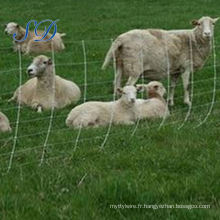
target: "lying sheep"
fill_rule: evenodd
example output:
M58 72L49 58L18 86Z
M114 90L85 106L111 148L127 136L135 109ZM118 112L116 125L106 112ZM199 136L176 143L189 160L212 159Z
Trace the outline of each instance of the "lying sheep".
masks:
M157 81L151 81L150 83L141 85L137 85L137 88L140 90L145 90L147 94L148 98L149 99L137 99L136 102L137 107L138 111L138 118L140 119L153 118L161 118L169 116L169 112L166 101L165 101L163 97L166 92L165 88L163 87L162 83L161 83Z
M110 102L106 102L90 101L75 107L69 114L66 120L66 125L70 127L78 128L83 127L94 127L103 126L108 124L112 121L113 124L128 124L126 125L134 124L136 117L136 109L135 105L136 95L136 88L133 86L126 86L122 89L118 88L118 92L123 95L119 100Z
M39 53L44 52L51 51L52 47L51 45L53 42L53 47L54 51L60 51L65 49L65 47L62 40L62 37L66 35L65 33L59 34L61 33L56 33L52 40L46 41L37 41L37 42L34 40L39 40L43 37L37 36L35 35L34 31L29 31L26 40L25 40L21 42L15 41L13 40L14 47L14 51L18 51L20 49L22 53L28 54L31 53ZM25 33L26 35L26 31L23 27L13 22L11 22L6 25L5 29L5 33L9 35L14 35L12 34L16 33L16 39L19 40L24 39ZM45 40L49 39L52 35L48 33L46 37L43 39ZM37 31L39 35L43 34L45 32L44 31Z
M41 55L34 58L33 63L28 67L27 71L30 77L34 77L28 81L16 90L13 96L9 101L15 100L19 103L24 104L33 108L40 112L44 109L47 110L53 108L51 107L58 108L62 108L72 103L76 103L80 99L81 93L79 87L74 83L68 80L66 80L56 75L53 71L53 64L51 59L43 55ZM53 85L55 85L55 97L54 94L54 90ZM54 96L54 101L52 100Z
M6 115L4 115L1 111L0 113L0 132L11 132L12 130L10 126L9 120L8 119Z
M174 92L177 80L181 75L182 77L184 89L184 103L191 105L191 102L189 96L189 80L191 72L202 68L210 54L211 48L211 41L214 34L214 25L218 19L218 18L213 19L209 17L202 17L201 19L192 21L192 23L195 27L194 29L186 30L173 30L169 31L157 29L133 30L120 35L113 43L107 54L102 67L104 69L109 64L110 60L114 57L116 61L116 66L117 72L116 77L115 88L120 87L122 75L129 77L126 85L134 85L142 73L143 73L145 77L151 80L158 80L166 76L170 73L171 81L171 90L169 98L170 105L173 105ZM191 52L191 45L192 47L192 55Z

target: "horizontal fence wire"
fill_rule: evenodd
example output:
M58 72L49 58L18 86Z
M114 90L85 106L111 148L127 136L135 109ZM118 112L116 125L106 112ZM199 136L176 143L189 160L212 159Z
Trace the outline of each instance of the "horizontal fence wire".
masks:
M48 161L56 159L65 158L71 159L73 154L73 150L71 148L69 152L66 151L62 152L57 150L60 154L65 153L70 155L63 157L63 155L56 156L47 158L46 160ZM12 167L14 168L17 169L15 168L25 167L30 165L39 164L40 160L38 158L36 161L23 163L21 164L16 164ZM93 137L80 139L79 142L93 141L97 139L102 139L107 135L105 134L103 135L98 135ZM17 151L17 153L22 153L33 150L40 149L41 149L43 145L40 145L33 148L27 148L23 150ZM61 142L53 144L48 144L48 146L52 146L68 144L72 144L76 141L75 140L74 138L73 140L65 142ZM142 135L138 134L138 131L155 128L159 127L158 126L158 125L156 126L146 127L142 127L138 129L137 133L134 135L137 137L142 137ZM164 124L165 128L167 126L177 125L175 124L182 122L182 120L178 120L173 122L167 123ZM211 121L206 123L209 125L216 123L216 121ZM111 137L118 136L118 135L117 131L116 133L110 134ZM2 172L6 172L7 171L3 168L0 169ZM1 156L5 156L8 154L6 153L4 154L0 154L0 158ZM54 148L53 151L56 151ZM220 126L220 122L219 120L219 124ZM126 137L125 135L124 137ZM123 132L122 133L123 135Z
M28 134L22 135L17 137L17 139L28 138L40 135L46 134L48 131L48 129L44 129L46 130L43 130L39 132ZM63 128L53 129L50 131L51 134L55 132L59 132L59 133L67 131L69 131L73 130L67 127ZM183 110L187 110L188 109L187 105L186 107L183 107L179 109L172 111L173 116L174 115L183 111ZM194 106L193 109L201 108L202 107L208 106L212 103L210 102L208 103L207 103L199 105ZM59 115L57 118L66 118L67 116L67 114L62 114L64 115ZM7 141L11 138L2 138L4 139L0 139L0 143L6 141ZM51 117L51 116L46 116L48 117L44 117L43 121L45 118L50 119ZM215 104L216 104L220 103L220 101L216 101ZM56 117L53 117L54 120Z

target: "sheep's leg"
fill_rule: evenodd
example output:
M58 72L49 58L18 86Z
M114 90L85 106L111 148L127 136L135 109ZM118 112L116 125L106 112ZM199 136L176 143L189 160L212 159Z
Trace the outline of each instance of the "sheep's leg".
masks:
M176 85L178 80L178 76L174 75L175 76L171 76L171 79L170 92L168 100L170 106L174 106L174 96Z
M15 100L17 96L16 97L16 93L14 93L14 94L9 100L8 98L8 102L11 102Z
M7 103L8 102L11 102L15 100L15 99L14 95L12 98L8 99Z
M130 76L126 84L127 85L133 85L138 81L139 77L140 76Z
M114 85L114 89L115 95L117 92L117 88L120 88L121 84L122 73L122 69L120 68L118 68L117 71L115 80Z
M30 51L29 47L27 47L24 53L25 57L27 55L29 55Z
M186 71L182 74L181 78L182 77L183 84L184 90L184 103L190 106L191 104L191 102L189 96L189 87L190 71L188 70L184 70Z
M42 113L42 106L39 104L38 103L34 103L33 105L32 103L32 108L37 110L38 113Z
M42 113L42 106L38 105L37 108L37 113Z
M143 74L143 65L140 61L140 59L137 59L131 62L134 62L132 63L131 64L126 62L124 63L124 67L123 72L125 72L127 76L129 76L128 80L126 84L127 85L135 85L135 84L138 80L141 74L142 72Z
M32 40L30 40L24 49L24 55L29 55L31 51L32 45Z
M124 124L127 125L134 125L136 123L133 121L125 121Z

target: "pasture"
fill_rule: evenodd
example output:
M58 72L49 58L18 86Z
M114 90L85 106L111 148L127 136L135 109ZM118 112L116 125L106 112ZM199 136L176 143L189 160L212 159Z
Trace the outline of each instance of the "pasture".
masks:
M7 102L19 84L19 80L27 81L26 67L32 62L33 56L21 56L22 75L20 75L18 54L12 51L12 39L4 34L3 24L13 21L25 27L29 20L60 19L58 23L58 32L66 32L65 42L66 50L55 54L56 74L75 82L80 86L82 93L80 104L85 100L112 100L114 70L112 66L102 71L101 66L112 39L122 33L132 29L158 28L169 29L192 29L190 21L206 15L213 17L220 17L220 2L213 0L154 0L111 0L107 1L97 0L70 0L14 1L6 0L1 2L0 24L2 24L0 34L0 110L9 117L13 130L12 134L0 134L0 219L119 219L219 219L220 195L220 141L219 137L220 125L220 21L215 25L216 79L215 81L214 55L210 56L204 68L194 74L192 111L185 123L188 107L183 104L183 92L181 79L176 89L175 105L171 110L171 116L164 121L162 126L162 120L140 122L133 126L115 126L77 131L66 127L65 118L74 105L55 111L53 115L48 111L39 114L27 107L22 106L18 115L18 105ZM134 208L114 209L109 206L113 204L143 204L152 205L157 204L178 205L211 205L208 209L197 208L193 209L162 208L158 209ZM39 166L44 148L46 149L43 164ZM12 162L8 173L10 157ZM167 88L167 80L162 81ZM13 147L15 151L12 157Z

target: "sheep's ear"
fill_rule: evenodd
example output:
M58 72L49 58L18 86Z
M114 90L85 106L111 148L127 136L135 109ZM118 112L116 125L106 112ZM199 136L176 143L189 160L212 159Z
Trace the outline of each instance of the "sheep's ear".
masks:
M192 20L191 23L193 26L197 26L200 25L199 21L197 20Z
M212 19L214 24L218 21L220 17Z
M48 65L51 65L52 63L52 61L50 57L48 60Z
M123 92L123 90L121 88L117 88L117 92L120 94L124 93Z
M145 89L145 85L141 84L137 84L136 87L137 91L139 92L143 92Z

